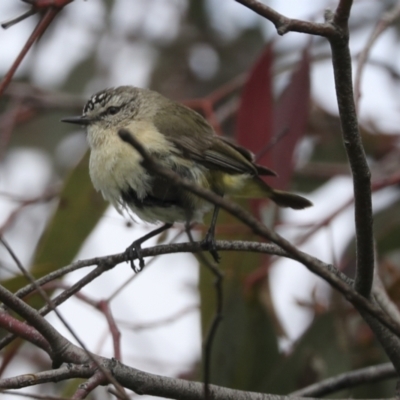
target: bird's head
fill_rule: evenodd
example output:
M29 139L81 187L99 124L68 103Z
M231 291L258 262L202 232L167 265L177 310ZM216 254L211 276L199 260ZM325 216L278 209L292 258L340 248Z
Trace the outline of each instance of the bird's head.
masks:
M116 88L111 88L103 90L95 94L89 99L85 105L81 116L68 117L61 120L64 122L71 123L89 127L94 126L106 129L119 129L127 126L131 122L135 120L147 120L151 119L155 112L154 102L152 98L158 94L149 90L130 86L121 86Z

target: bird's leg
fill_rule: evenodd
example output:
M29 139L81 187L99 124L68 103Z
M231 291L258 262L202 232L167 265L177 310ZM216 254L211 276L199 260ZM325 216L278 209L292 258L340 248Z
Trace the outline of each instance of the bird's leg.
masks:
M173 224L167 223L162 226L152 231L140 238L134 241L125 251L126 261L130 263L131 267L135 273L140 272L144 268L145 264L143 259L142 254L141 244L153 237L172 227ZM139 261L139 268L136 268L135 263L134 265L133 259L136 255Z
M219 211L220 207L217 205L215 205L210 226L203 241L203 245L204 243L209 249L209 251L212 256L218 264L220 260L220 256L216 249L215 230L216 225Z

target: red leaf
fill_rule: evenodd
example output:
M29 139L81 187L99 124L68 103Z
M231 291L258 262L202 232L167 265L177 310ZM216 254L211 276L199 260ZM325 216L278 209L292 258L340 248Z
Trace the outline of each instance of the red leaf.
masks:
M236 138L238 143L252 151L255 154L267 146L271 139L273 130L273 123L272 114L273 110L272 83L271 73L274 57L271 43L269 43L261 56L255 64L249 75L248 79L244 86L241 98L241 102L237 116L237 127ZM271 164L270 155L267 151L257 162L262 165L267 166ZM251 200L251 206L255 214L259 214L260 206L265 200Z
M294 168L294 151L297 144L305 132L309 114L310 94L310 62L307 49L306 49L296 71L291 76L290 82L281 95L275 106L274 113L274 135L284 135L273 147L270 152L271 154L270 160L273 162L269 166L278 173L279 177L274 183L273 186L279 189L285 189L288 185L292 177Z
M255 154L269 142L272 135L272 129L273 125L272 120L273 105L272 92L271 72L274 56L272 50L272 45L268 44L265 50L254 66L244 87L241 98L241 103L238 111L237 120L237 127L236 138L238 143L252 151ZM269 155L267 155L260 160L260 164L267 165Z
M293 174L294 166L293 155L297 144L305 132L309 113L310 89L310 65L308 53L306 49L296 71L292 75L289 83L274 106L272 96L272 81L271 74L273 59L272 47L270 43L253 68L244 87L237 119L237 142L258 154L257 163L272 168L280 175L270 182L274 188L283 189L287 187ZM247 277L247 285L252 287L261 280L265 279L268 269L268 258L262 266ZM251 203L256 214L259 210L263 200L256 200Z

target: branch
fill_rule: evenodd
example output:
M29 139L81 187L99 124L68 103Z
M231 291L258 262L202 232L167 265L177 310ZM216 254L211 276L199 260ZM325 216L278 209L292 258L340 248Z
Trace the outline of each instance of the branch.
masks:
M333 19L333 23L341 28L346 27L347 27L348 21L353 3L353 0L340 0Z
M22 273L25 277L35 288L42 298L46 303L46 307L52 310L67 329L77 341L88 356L91 357L88 351L83 343L74 331L70 325L63 317L57 309L56 306L49 297L42 287L37 284L34 278L30 272L26 270L4 238L0 237L0 241L4 246L7 250ZM69 346L70 342L66 340L63 336L58 334L58 332L54 330L54 332L51 332L55 340L54 345L50 340L49 343L52 349L56 348L56 350L52 355L53 365L57 367L59 362L61 365L61 351L65 351ZM39 317L42 314L37 313ZM57 333L58 337L56 337L55 332ZM17 301L19 299L16 297Z
M0 96L1 96L13 77L17 69L23 60L27 53L34 43L45 31L60 10L49 8L43 16L39 22L24 46L8 72L0 83Z
M204 387L202 383L180 379L161 376L149 373L133 368L127 366L114 359L109 359L98 356L98 361L102 368L110 372L119 384L128 389L132 390L138 394L157 396L174 399L197 400L204 400ZM31 386L44 383L53 382L59 382L74 378L85 378L90 380L95 376L98 369L94 363L79 365L64 364L58 369L23 375L10 378L0 379L0 389L13 389ZM283 396L244 391L227 388L215 385L209 385L210 395L213 400L224 400L228 399L243 400L286 400L288 396ZM388 374L391 374L384 365L375 368L384 370L380 372L382 380L386 369ZM294 400L306 400L294 393L289 397ZM373 377L379 374L371 372L370 379L379 379ZM348 374L350 375L357 374L357 370ZM340 376L336 378L345 379ZM309 394L306 399L310 399Z
M161 376L141 371L127 366L115 360L111 360L104 358L101 358L102 366L111 372L116 380L124 387L132 390L138 394L144 395L144 394L166 398L192 400L204 400L204 388L202 383ZM89 379L96 374L96 366L91 364L84 365L64 365L58 369L29 374L22 375L12 378L0 379L0 389L12 389L26 387L39 384L51 382L59 382L74 378L85 378ZM236 390L210 384L209 389L212 400L224 400L228 399L243 400L286 400L287 396L272 395L260 393ZM300 397L292 397L293 400L300 400Z
M335 30L330 24L326 23L321 24L304 21L296 19L291 19L277 12L270 7L256 0L235 0L239 3L247 7L262 16L271 21L275 26L279 35L283 35L288 32L292 31L327 37L327 36L335 34Z
M57 357L63 353L70 344L68 340L58 333L49 322L44 319L36 310L18 298L4 287L0 285L0 299L4 304L24 318L47 340L50 345L51 349L50 355L52 359Z
M391 300L384 286L382 281L377 272L375 272L373 291L373 295L376 302L387 314L391 316L392 319L400 324L400 313L399 309L395 303Z
M119 263L126 262L126 257L125 253L122 253L114 255L79 261L51 273L37 280L36 284L41 286L68 273L78 269L94 265L99 266L84 277L52 300L53 306L59 306L69 298L80 290L85 286L103 273ZM273 255L290 256L277 246L270 244L255 242L237 241L233 242L223 241L217 241L216 246L217 250L250 251L259 252ZM209 249L202 243L196 242L194 243L184 243L161 245L142 249L142 253L143 257L182 252L187 252L194 253ZM30 284L16 292L15 296L20 297L24 297L36 290L36 285ZM11 333L0 339L0 350L17 338L15 333ZM52 310L47 304L37 312L42 316L46 315Z
M351 57L348 43L349 39L348 21L353 3L353 0L340 0L335 13L329 12L325 13L326 24L330 25L330 29L320 30L321 24L309 24L307 30L296 29L297 25L289 24L294 20L289 20L267 7L254 0L237 0L265 17L275 24L279 34L283 34L279 30L283 26L285 31L294 30L324 36L329 40L331 46L337 99L344 143L352 173L355 202L356 259L356 273L354 286L357 293L366 298L370 296L373 282L374 268L373 220L371 194L371 178L359 130L353 91ZM400 374L400 355L397 350L399 340L395 337L390 337L390 333L378 324L371 318L366 318ZM366 309L361 303L348 297L364 317ZM328 280L330 284L340 290L337 284ZM289 248L280 243L281 247L290 252ZM312 268L303 261L299 260L315 272ZM392 344L385 343L387 340Z
M77 365L65 364L59 368L46 371L38 372L31 374L26 374L8 378L0 379L0 389L15 389L32 386L44 383L53 382L58 382L74 378L90 378L94 373L97 367L94 365L85 364L81 365Z
M361 80L365 65L368 59L369 54L372 47L381 34L400 17L400 1L389 11L384 13L381 18L377 23L366 44L364 48L359 55L358 60L355 76L354 91L355 93L354 97L357 104L357 109L361 94L360 87L361 89Z
M0 83L0 97L7 87L19 66L34 43L40 38L63 7L72 2L74 0L25 0L25 2L32 4L32 9L19 17L2 25L5 28L9 27L18 22L34 14L38 11L42 11L45 12L35 28L11 67Z
M102 273L111 268L110 264L103 262L99 266L84 277L62 293L52 300L52 307L47 304L40 309L37 313L41 316L45 316L57 306L61 305L64 302L86 285L102 274ZM3 337L0 341L0 349L4 348L4 347L10 343L16 338L15 334L10 334ZM36 285L29 285L28 287L33 290L32 291L36 289ZM38 286L40 283L37 283Z
M18 320L6 313L3 310L0 314L0 326L5 330L12 333L17 336L26 340L42 349L49 354L51 353L51 348L47 340L34 328Z
M43 400L72 400L69 398L56 396L46 395L41 395L33 393L21 392L12 391L6 390L0 390L0 393L12 395L19 397L25 397L30 399Z
M311 396L318 397L324 396L344 389L347 389L364 384L374 383L383 380L397 377L396 371L391 363L386 363L380 365L363 368L355 371L347 372L311 385L291 393L290 395L307 397Z
M115 320L110 308L109 302L105 301L106 300L102 300L97 303L97 308L104 314L110 329L110 331L113 343L114 353L114 358L120 361L122 359L121 354L121 345L120 341L121 337L121 334Z
M121 139L128 143L137 150L143 159L143 164L146 168L159 175L164 177L174 185L185 189L214 204L219 206L250 227L254 233L273 242L290 254L292 258L300 262L312 272L320 276L338 290L351 302L356 306L365 310L376 318L391 331L400 337L400 326L377 306L369 301L350 286L348 278L343 275L333 267L307 254L300 251L284 238L272 231L249 213L238 205L219 196L211 191L205 189L191 182L186 179L182 179L179 175L160 166L152 159L140 143L131 135L129 131L121 129L119 132Z
M199 259L203 265L207 267L214 276L215 300L215 309L214 316L203 343L203 370L204 392L204 400L211 400L210 393L211 359L213 342L218 328L223 318L223 274L216 263L208 260L201 251L199 254ZM190 228L189 220L186 227L187 235L191 243L195 243ZM214 213L218 213L218 209L214 209ZM215 251L214 247L213 251Z
M80 384L78 388L72 397L71 400L75 400L84 399L95 389L99 386L107 384L107 380L103 374L100 370L98 370L89 378L87 382ZM130 398L126 396L127 400L128 399Z
M333 38L329 38L332 52L333 66L336 92L342 129L343 139L353 176L355 205L356 253L357 257L356 266L355 289L364 296L368 297L372 288L374 268L373 217L371 195L371 176L359 131L353 92L351 56L348 44L349 36L347 24L352 1L341 0L333 20L342 34Z
M63 267L36 280L37 284L41 286L45 284L61 277L71 272L87 267L95 265L115 265L126 262L126 255L120 253L118 254L77 261L67 266ZM278 246L268 243L245 241L216 241L217 251L248 251L293 258L293 257ZM195 253L206 250L209 250L205 244L200 242L191 243L188 242L184 243L174 243L159 245L152 247L142 249L142 253L143 257L152 257L166 254L181 253ZM35 286L31 284L18 290L15 295L20 298L27 296L35 290Z
M276 12L269 7L254 0L236 0L271 21L277 27L278 35L291 31L295 31L327 37L331 45L337 98L344 142L353 176L353 180L355 200L355 219L357 263L355 285L356 290L365 297L369 296L372 287L374 264L373 229L370 174L360 136L353 93L351 59L348 43L349 36L348 23L353 0L340 0L335 13L326 12L325 16L326 20L325 24L312 23L290 19ZM298 29L304 26L308 29Z

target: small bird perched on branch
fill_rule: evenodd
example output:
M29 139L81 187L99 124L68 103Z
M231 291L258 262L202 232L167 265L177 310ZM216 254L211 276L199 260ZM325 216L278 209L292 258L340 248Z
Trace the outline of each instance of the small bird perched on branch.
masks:
M310 201L298 195L273 189L262 180L260 176L277 174L267 168L256 164L251 152L215 134L212 128L200 114L151 90L128 86L123 86L104 90L92 96L86 104L82 116L63 118L63 122L86 126L88 140L91 151L89 168L91 179L96 190L101 191L104 197L120 212L127 207L146 222L164 222L163 226L136 240L126 250L127 259L135 270L132 260L136 254L140 263L140 270L145 265L140 252L142 242L169 228L176 222L201 222L204 214L212 208L211 204L191 193L175 186L165 178L153 174L142 165L142 158L137 151L119 137L118 132L122 129L129 132L143 145L150 156L160 165L197 184L222 196L227 195L254 198L269 198L279 206L302 209L313 205ZM214 258L218 261L218 254L213 246L218 207L215 207L211 225L205 239Z

